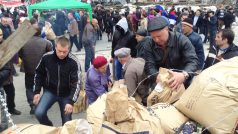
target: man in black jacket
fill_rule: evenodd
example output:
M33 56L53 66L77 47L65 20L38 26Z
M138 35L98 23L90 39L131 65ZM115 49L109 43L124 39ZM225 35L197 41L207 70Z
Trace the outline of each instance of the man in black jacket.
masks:
M235 36L234 32L230 29L222 29L216 34L215 43L216 41L216 45L213 45L210 49L207 57L205 62L204 69L205 69L225 59L229 59L234 57L237 56L238 56L238 48L237 46L233 44L233 41Z
M171 71L171 72L173 76L169 81L170 87L175 90L189 78L190 76L189 72L193 72L197 71L198 63L198 59L195 52L194 48L188 38L186 37L182 34L175 32L170 32L168 28L168 22L162 17L157 17L150 21L149 20L148 27L148 31L149 31L152 38L148 41L148 45L146 45L144 52L146 64L145 62L145 73L148 75L153 75L152 80L153 84L158 83L160 82L159 75L157 75L158 72L160 67L162 67L170 69L176 69L181 71L179 72Z
M42 124L52 126L52 122L48 119L47 114L48 109L56 102L58 102L60 107L62 122L62 124L72 119L71 116L73 109L73 105L77 100L80 88L81 82L81 77L80 79L81 72L81 68L77 58L69 52L70 50L70 45L69 40L65 37L60 37L57 41L56 47L55 51L47 52L42 58L36 70L35 81L35 86L33 103L38 106L36 108L35 114L38 120ZM40 97L40 92L43 85L44 87L44 91L42 97Z

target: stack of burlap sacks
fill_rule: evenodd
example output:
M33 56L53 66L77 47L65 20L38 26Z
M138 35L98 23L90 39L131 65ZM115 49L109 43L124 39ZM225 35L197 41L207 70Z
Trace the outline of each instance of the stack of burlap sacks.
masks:
M148 99L149 105L153 105L146 109L132 98L128 98L126 87L122 84L115 86L112 91L100 97L96 102L89 106L87 113L87 119L93 130L93 133L97 134L132 133L156 133L161 134L165 133L167 134L180 133L183 126L188 120L194 120L206 128L213 134L230 134L234 133L238 120L238 57L236 57L219 63L205 70L195 78L189 88L185 91L183 85L178 91L171 91L167 82L171 75L166 69L161 68L160 71L162 86L164 90L159 92L152 92Z

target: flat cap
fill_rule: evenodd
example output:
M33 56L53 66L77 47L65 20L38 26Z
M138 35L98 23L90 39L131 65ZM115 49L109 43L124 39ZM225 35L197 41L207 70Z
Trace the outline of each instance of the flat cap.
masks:
M125 47L121 48L115 51L114 54L115 56L121 58L129 56L131 52L130 48L126 48Z
M149 21L148 23L148 27L147 28L148 32L152 32L153 31L162 29L167 26L169 25L168 19L167 21L164 17L158 16L160 17L156 17Z

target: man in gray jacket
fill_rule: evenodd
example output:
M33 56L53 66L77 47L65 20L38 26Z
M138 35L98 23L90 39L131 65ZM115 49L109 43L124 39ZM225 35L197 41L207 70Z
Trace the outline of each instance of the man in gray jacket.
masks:
M150 32L151 38L148 42L144 50L145 60L146 61L145 66L145 73L149 76L153 75L152 76L152 82L151 84L155 85L155 84L160 82L158 75L159 68L162 67L170 69L175 69L179 71L170 71L173 75L173 77L169 80L169 84L172 89L177 90L181 84L188 82L189 78L191 77L190 72L194 72L197 71L198 63L198 59L196 55L195 50L193 46L187 37L177 32L173 32L169 31L168 26L169 25L166 19L162 17L157 17L148 22L148 31Z
M35 70L42 56L46 53L50 51L52 51L52 46L51 42L40 37L41 33L41 30L38 28L36 28L37 32L24 46L19 52L19 55L22 60L23 60L23 64L25 75L25 83L27 100L30 106L31 110L30 109L30 114L34 114L35 106L34 108L33 99L33 90L34 82Z

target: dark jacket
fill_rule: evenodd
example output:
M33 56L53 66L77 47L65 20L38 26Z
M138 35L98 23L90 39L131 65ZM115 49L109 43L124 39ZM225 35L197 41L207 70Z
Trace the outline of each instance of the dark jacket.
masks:
M169 38L168 42L167 49L169 48L169 50L168 55L163 65L162 63L165 52L160 46L155 43L152 39L148 40L148 45L146 45L144 53L145 55L145 61L146 61L145 65L145 69L144 69L146 74L149 75L156 74L154 73L158 72L160 67L164 67L170 69L176 69L183 70L189 72L193 72L197 71L198 65L198 59L193 46L187 37L177 32L169 32ZM155 76L151 78L155 81Z
M193 26L194 33L195 31L197 34L199 29L201 32L202 27L203 23L202 25L203 21L203 18L200 16L199 16L197 21L195 25L196 26ZM195 16L193 16L192 20L194 21Z
M3 36L4 41L5 40L10 36L12 32L10 26L9 25L5 26L1 24L0 25L1 30L2 28Z
M198 61L199 61L198 64L198 70L201 70L203 67L205 59L204 51L203 47L203 43L201 38L200 35L194 32L193 32L189 34L188 37L195 49L196 55L197 53Z
M224 18L224 22L225 26L230 26L235 20L235 16L233 14L233 12L232 14L229 10L225 15Z
M39 94L41 90L41 88L44 84L45 89L51 92L55 95L62 97L68 97L69 100L68 103L72 104L77 101L81 83L81 68L77 58L73 55L70 52L69 54L65 59L61 60L58 58L55 51L51 51L51 52L46 53L42 58L38 66L37 66L35 78L35 87L34 94Z
M19 52L19 56L23 61L23 62L25 73L30 74L35 74L35 70L37 66L40 61L41 57L46 53L50 51L52 51L52 46L51 42L42 38L37 36L33 36L24 46Z
M205 69L219 62L220 62L219 58L228 59L232 58L236 56L238 56L238 48L235 44L231 44L233 45L230 45L224 53L219 56L218 55L219 48L218 47L213 45L214 46L210 48L208 55L206 59L205 64L203 69Z
M115 51L123 47L126 47L131 49L131 55L132 57L136 57L136 50L137 52L136 48L137 42L135 38L135 36L132 31L131 32L128 28L128 24L126 18L122 18L116 25L122 28L123 32L123 35L120 31L116 30L115 31L113 37L112 44L112 48L111 55L114 59L114 51Z
M11 70L9 64L7 64L3 66L0 70L0 87L2 87L5 80L6 81L8 79L11 73Z
M149 35L148 37L145 37L142 41L138 43L136 47L137 51L137 56L135 57L139 57L144 58L144 51L146 44L147 46L148 41L146 40L150 40L150 39Z
M209 30L210 32L217 31L217 22L218 24L217 17L216 16L212 16L210 19L210 21L208 21Z

